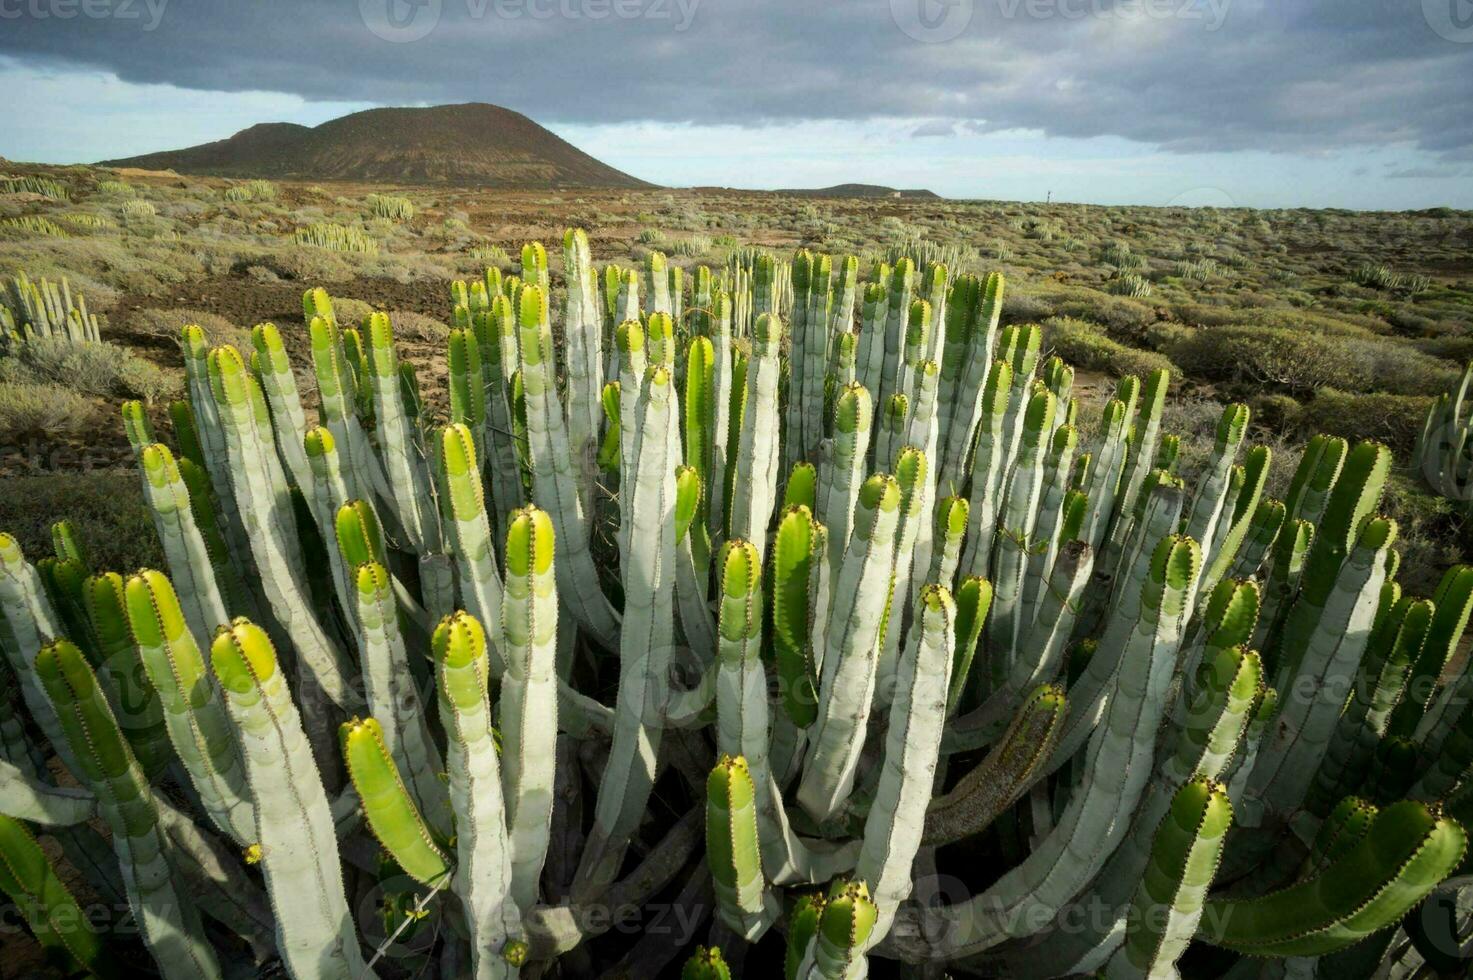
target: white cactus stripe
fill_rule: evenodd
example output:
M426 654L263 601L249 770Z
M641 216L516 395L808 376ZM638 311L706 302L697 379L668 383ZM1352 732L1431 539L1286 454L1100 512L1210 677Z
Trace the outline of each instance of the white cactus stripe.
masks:
M588 546L587 516L583 511L571 467L568 436L554 374L554 353L550 328L546 321L546 300L531 286L524 286L519 330L522 381L526 404L528 445L532 463L534 501L552 517L560 547L557 568L560 576L559 595L571 613L598 643L612 649L617 643L619 631L614 612L603 594Z
M528 515L532 563L525 574L517 574L509 562L502 613L506 652L506 671L501 677L500 718L503 741L502 778L512 856L512 896L524 916L535 906L549 839L554 789L554 771L559 713L559 682L556 669L558 610L555 558L542 571L536 568L540 534L553 534L550 523L539 529L539 515Z
M611 880L648 800L655 776L668 696L668 671L674 627L675 547L675 474L677 455L670 415L672 378L662 369L652 367L640 421L639 467L632 484L634 524L629 537L629 548L622 557L626 603L620 635L620 674L613 739L597 798L594 828L578 874L578 881L589 887Z
M876 684L878 630L890 583L890 572L899 507L898 492L892 477L873 481L879 484L878 503L869 507L863 497L870 489L862 490L854 527L834 589L819 689L819 715L810 732L806 761L797 793L798 801L816 821L832 816L848 796L853 785Z
M887 934L896 910L912 891L912 867L924 828L926 808L932 796L950 678L955 632L956 607L947 589L928 587L919 600L913 629L895 675L896 695L892 698L880 781L865 826L855 876L869 884L880 915L869 940L872 946Z

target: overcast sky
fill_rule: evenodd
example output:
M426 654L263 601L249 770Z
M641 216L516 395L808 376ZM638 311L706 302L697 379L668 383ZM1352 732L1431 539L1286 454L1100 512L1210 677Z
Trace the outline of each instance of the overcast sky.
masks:
M0 155L19 160L79 162L192 145L265 121L319 122L367 106L486 101L518 109L616 167L661 184L779 187L867 181L964 196L1114 202L1399 208L1473 204L1473 0L497 0L0 0Z

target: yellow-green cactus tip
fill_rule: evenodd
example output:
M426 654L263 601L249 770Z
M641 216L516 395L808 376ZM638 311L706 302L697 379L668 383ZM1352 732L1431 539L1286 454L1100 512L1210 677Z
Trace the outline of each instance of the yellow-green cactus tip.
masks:
M464 611L458 611L444 617L437 626L432 636L432 649L435 659L451 667L465 666L485 655L485 635L483 627L475 617Z
M737 597L750 595L756 586L760 575L760 560L753 544L740 539L731 539L724 544L721 563L723 592L730 597Z
M530 947L525 941L517 939L508 939L502 948L501 953L503 960L515 968L519 968L525 965L530 955Z
M314 457L321 457L332 454L335 450L335 442L329 430L322 426L316 426L308 431L303 439L307 454Z
M244 618L238 618L229 626L221 626L211 644L211 663L216 674L225 688L237 694L244 693L256 685L269 679L275 674L277 663L276 653L268 637L262 629Z
M696 951L686 962L681 973L681 980L729 980L731 973L718 947L698 947Z
M507 535L506 562L509 573L515 575L544 574L551 568L554 555L554 531L551 519L547 513L535 507L526 507L517 511Z
M887 474L880 473L870 476L861 487L859 498L860 505L868 510L877 510L894 511L899 506L900 492L899 487L895 479Z

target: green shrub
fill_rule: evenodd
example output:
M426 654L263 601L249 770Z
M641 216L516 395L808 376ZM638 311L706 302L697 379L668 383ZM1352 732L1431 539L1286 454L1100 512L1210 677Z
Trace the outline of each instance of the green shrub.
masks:
M412 311L390 311L389 315L396 337L406 340L414 340L437 344L443 342L449 333L449 327L438 319ZM338 301L334 300L336 313L340 322L360 322L367 314L365 313L355 321L343 321L344 311L335 305Z
M1166 348L1165 353L1189 375L1210 379L1248 382L1281 387L1293 392L1307 392L1324 386L1339 385L1348 388L1366 388L1374 378L1371 367L1341 345L1326 342L1323 336L1281 328L1244 326L1197 329L1185 334Z
M1284 308L1253 308L1235 311L1234 323L1257 326L1278 327L1337 336L1364 337L1385 334L1388 330L1386 324L1376 317Z
M1044 322L1044 340L1055 352L1069 363L1081 369L1097 371L1113 376L1135 375L1143 379L1153 371L1167 369L1175 380L1181 378L1181 370L1168 358L1158 353L1136 349L1111 339L1091 324L1076 319L1064 318L1052 318Z
M1305 406L1301 417L1302 427L1309 432L1321 432L1353 439L1371 438L1385 442L1399 453L1409 452L1420 434L1432 397L1381 393L1359 394L1322 387Z
M1459 505L1443 496L1429 493L1418 479L1394 471L1387 480L1380 511L1399 522L1398 549L1402 554L1402 564L1397 576L1408 594L1432 595L1444 570L1465 560L1459 536L1449 531L1458 519Z
M12 442L35 436L63 437L77 434L87 426L93 413L92 408L86 400L69 388L58 385L0 381L0 440Z
M188 308L161 309L150 307L141 307L130 310L121 321L110 324L111 330L127 338L147 338L157 341L156 347L177 345L183 325L197 324L204 328L213 344L231 344L244 351L251 343L249 332L216 314L201 310Z
M130 198L136 196L136 190L125 181L112 179L98 181L97 188L98 193L108 196L124 198Z
M1185 324L1193 326L1223 326L1243 322L1244 312L1238 308L1197 302L1180 302L1171 304L1170 311Z
M97 471L82 473L62 473L0 478L0 524L18 539L26 554L39 556L52 553L51 525L58 513L65 513L76 527L89 552L94 567L127 573L141 567L162 567L163 557L155 532L151 513L144 501L137 473L116 471Z
M121 360L117 367L117 393L129 397L140 399L150 404L176 396L181 392L182 384L179 377L144 358L130 355Z
M1448 336L1423 338L1412 341L1414 347L1426 354L1460 364L1464 364L1473 359L1473 336Z
M161 368L117 345L108 342L76 344L62 337L38 337L16 347L11 355L0 360L0 381L37 385L60 385L74 392L102 397L134 397L152 400L178 391L178 382Z
M1250 404L1253 420L1258 423L1279 431L1286 431L1298 428L1303 412L1303 407L1299 401L1290 395L1279 393L1267 393L1255 397Z
M1005 293L1003 302L1002 323L1009 324L1040 322L1064 311L1056 308L1050 297L1024 293L1008 289Z
M1055 303L1054 313L1059 316L1086 320L1101 324L1119 339L1134 340L1143 339L1150 325L1158 321L1156 309L1132 297L1103 294L1095 291L1071 290L1049 296Z
M1327 338L1323 341L1342 347L1347 355L1359 358L1368 368L1371 374L1369 389L1398 395L1436 395L1448 389L1462 373L1450 362L1423 352L1409 342L1386 338ZM1333 386L1343 388L1350 386L1332 382Z

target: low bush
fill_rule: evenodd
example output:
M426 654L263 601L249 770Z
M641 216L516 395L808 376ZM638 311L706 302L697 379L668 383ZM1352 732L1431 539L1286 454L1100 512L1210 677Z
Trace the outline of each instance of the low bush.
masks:
M118 362L115 393L127 397L140 399L150 404L177 396L182 391L182 381L179 376L142 357L129 355Z
M1044 342L1069 363L1079 368L1097 371L1113 376L1135 375L1142 378L1159 369L1168 369L1173 379L1181 378L1181 370L1167 357L1158 353L1133 348L1112 339L1091 324L1073 318L1050 318L1044 322Z
M1056 315L1092 321L1105 326L1112 333L1129 340L1138 340L1143 338L1150 325L1158 320L1156 311L1152 306L1131 297L1096 293L1086 294L1070 293L1066 299L1056 301L1055 308Z
M413 311L390 311L389 315L396 337L407 340L436 343L443 341L448 335L449 327L439 320ZM353 322L342 320L342 313L334 308L341 322Z
M1278 431L1290 431L1299 427L1304 408L1299 401L1290 395L1280 393L1276 394L1271 393L1254 397L1250 403L1254 421Z
M1432 398L1427 396L1416 396L1381 393L1360 394L1322 387L1304 407L1301 417L1302 428L1308 433L1321 432L1353 439L1375 439L1385 442L1401 455L1410 452L1423 426Z
M1448 336L1446 337L1431 337L1412 341L1412 346L1426 354L1460 364L1465 364L1473 359L1473 336Z
M1048 297L1035 294L1021 293L1011 288L1005 290L1001 320L1006 324L1040 322L1060 312Z
M183 325L197 324L204 328L214 343L229 343L239 347L250 344L249 332L233 324L221 316L206 311L188 308L172 308L166 309L143 307L131 310L117 324L118 331L124 335L153 338L177 344Z
M1340 345L1327 342L1323 336L1282 328L1246 326L1228 326L1193 330L1168 345L1165 353L1189 375L1208 379L1246 382L1276 386L1294 392L1306 392L1335 383L1349 389L1369 387L1373 377L1372 367Z
M73 390L57 385L0 381L0 441L11 443L34 436L64 437L78 434L88 426L94 413L91 405Z
M144 502L137 472L95 471L86 473L43 474L0 479L0 524L16 537L27 555L41 556L52 552L51 523L63 512L77 528L94 567L129 571L142 567L164 567L150 510Z
M1444 570L1466 560L1458 535L1450 531L1458 522L1460 505L1442 496L1429 493L1419 479L1394 471L1387 480L1381 503L1381 511L1398 522L1398 549L1403 556L1397 578L1408 594L1432 595Z
M11 354L0 361L0 382L39 385L60 385L75 393L105 397L134 397L151 401L175 393L179 387L177 378L156 365L109 342L77 344L63 337L41 337L16 346Z

